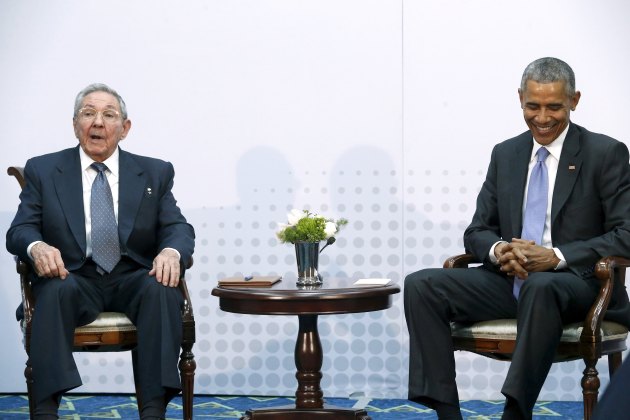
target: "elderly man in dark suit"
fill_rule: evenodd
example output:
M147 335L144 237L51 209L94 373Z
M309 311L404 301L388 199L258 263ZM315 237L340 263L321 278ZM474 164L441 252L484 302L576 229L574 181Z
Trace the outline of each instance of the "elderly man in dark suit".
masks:
M531 63L524 72L518 94L528 131L494 146L485 182L478 196L476 210L471 223L464 233L465 250L484 263L477 269L426 269L406 276L404 294L405 312L410 339L409 398L435 409L441 419L461 418L455 379L455 366L449 321L469 322L505 318L517 318L518 335L512 361L502 391L506 398L503 419L530 419L534 405L551 366L564 323L582 320L596 297L598 284L593 275L593 266L599 258L609 255L630 256L630 169L627 145L604 135L594 133L570 122L570 113L579 104L580 92L576 91L574 73L566 63L555 58L542 58ZM626 290L616 289L606 317L630 326L630 307Z
M136 379L142 390L142 419L164 418L166 404L181 388L177 365L182 332L181 309L184 300L177 288L182 262L191 259L194 247L194 230L181 213L172 194L174 170L170 163L125 152L117 144L126 137L131 126L124 101L117 92L105 85L93 84L81 91L76 97L73 124L79 146L27 160L24 170L26 184L20 196L20 206L7 234L7 250L33 265L32 285L36 303L33 317L30 361L34 371L35 418L56 419L62 393L82 384L72 353L73 334L75 327L91 323L101 311L123 311L138 328L138 367Z

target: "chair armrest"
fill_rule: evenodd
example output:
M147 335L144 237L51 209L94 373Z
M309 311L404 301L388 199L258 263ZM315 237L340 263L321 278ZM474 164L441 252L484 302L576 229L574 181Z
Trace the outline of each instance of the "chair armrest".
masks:
M598 261L595 267L595 275L600 283L600 289L598 295L585 320L583 329L580 338L581 343L597 343L601 342L601 326L604 316L609 304L615 282L618 282L622 288L625 284L625 269L630 266L630 259L613 256L609 256L603 258ZM450 257L443 263L443 268L467 268L470 264L479 263L471 254L461 254Z
M479 263L472 254L461 254L454 256L450 257L443 263L443 268L467 268L469 264Z
M190 259L184 263L182 263L180 279L178 286L183 296L184 300L184 305L182 313L185 319L193 319L192 305L189 293L185 279L185 271L193 266L193 259L191 256Z
M620 287L625 286L625 269L630 266L630 259L613 256L608 256L599 260L595 266L595 275L600 282L600 289L598 295L587 316L582 333L579 340L584 343L597 343L601 342L601 324L610 301L615 282L618 282Z
M184 299L184 304L182 312L184 319L191 318L193 317L192 305L189 293L185 279L182 277L178 285L178 288L181 292Z
M193 266L193 261L192 257L186 262L184 270L181 271L181 276L178 288L181 292L184 299L184 302L182 310L183 331L182 344L185 352L188 355L184 358L192 358L192 353L190 353L191 349L196 340L194 315L193 312L192 303L185 278L185 269L188 269Z
M32 293L31 284L29 279L30 267L28 264L22 261L17 257L15 257L16 265L16 270L20 277L20 285L21 289L24 318L24 325L29 325L32 319L34 308L34 299Z

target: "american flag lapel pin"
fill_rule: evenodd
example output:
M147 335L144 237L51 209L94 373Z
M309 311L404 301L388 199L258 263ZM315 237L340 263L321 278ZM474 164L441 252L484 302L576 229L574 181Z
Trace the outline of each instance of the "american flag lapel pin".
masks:
M576 166L574 165L569 165L568 169L571 171L575 170L576 168Z

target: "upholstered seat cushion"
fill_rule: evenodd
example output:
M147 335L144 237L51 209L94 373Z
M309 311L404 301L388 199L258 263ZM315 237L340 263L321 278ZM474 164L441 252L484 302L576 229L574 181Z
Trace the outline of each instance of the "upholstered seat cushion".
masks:
M111 348L112 341L111 337L118 337L124 335L135 334L136 328L124 313L114 312L102 312L92 323L79 327L75 329L75 337L79 336L88 337L99 337L92 340L92 345L96 344L109 345ZM23 319L20 323L23 335L21 344L25 345L25 323ZM121 342L122 348L129 343ZM119 337L115 340L120 340ZM105 352L108 349L104 348Z
M516 339L516 319L500 319L498 320L484 321L471 324L464 324L455 322L451 323L452 337L506 340ZM625 326L611 321L603 321L601 326L602 336L602 341L625 339L628 334L628 330ZM569 324L564 327L561 342L578 342L583 329L583 322Z
M74 333L101 333L111 331L133 331L137 328L128 318L124 313L114 312L104 312L99 314L96 320L91 323L76 329Z
M128 318L124 313L114 312L103 312L91 323L77 328L74 332L85 333L101 333L113 331L117 331L124 332L133 331L137 328ZM20 322L23 334L25 329L24 321Z

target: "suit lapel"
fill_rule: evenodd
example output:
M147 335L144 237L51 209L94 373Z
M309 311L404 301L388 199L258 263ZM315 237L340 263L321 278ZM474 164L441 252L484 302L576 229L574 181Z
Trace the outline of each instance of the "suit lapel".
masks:
M514 175L510 177L510 219L512 222L512 231L514 237L520 237L522 229L522 219L524 195L528 172L528 168L531 157L533 142L530 131L522 134L522 139L515 147L517 152L512 155L510 163L511 173ZM511 240L510 237L505 240Z
M560 211L566 202L573 189L582 165L582 159L579 155L580 149L579 133L573 124L571 124L561 152L552 200L551 217L551 226L553 227L555 221Z
M53 176L53 181L61 207L66 218L66 221L74 237L84 254L86 251L86 242L85 219L83 201L82 177L78 146L72 150L70 158L64 160L57 166L57 170Z
M136 162L130 154L120 150L119 161L119 170L120 174L119 185L119 198L118 221L121 244L125 247L133 228L134 224L144 192L144 188L146 184L145 178L142 176L143 170Z

